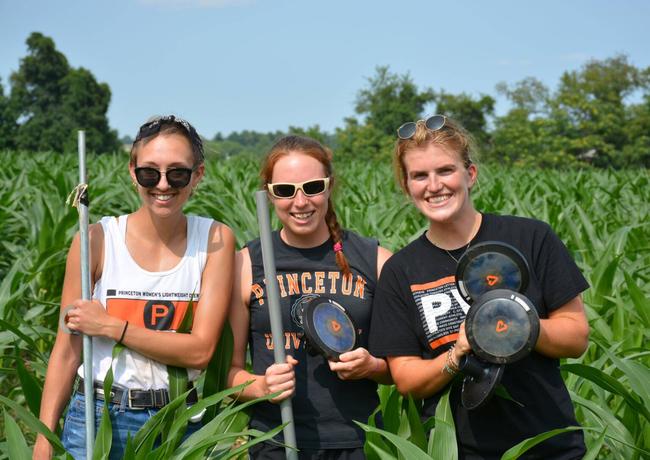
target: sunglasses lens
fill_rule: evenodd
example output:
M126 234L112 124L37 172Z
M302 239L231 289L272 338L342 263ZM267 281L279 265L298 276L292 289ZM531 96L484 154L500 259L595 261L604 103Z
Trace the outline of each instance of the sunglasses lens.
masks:
M435 115L426 119L425 124L425 125L429 130L434 131L441 129L444 126L445 122L445 117L441 115Z
M397 131L398 135L399 138L404 139L409 139L415 134L416 130L416 123L414 122L408 122L400 126Z
M161 176L160 172L154 168L144 167L135 168L135 172L137 181L142 187L149 188L155 187L159 183Z
M296 187L292 184L273 184L271 192L274 196L282 198L290 198L294 196L296 191Z
M324 192L326 188L324 179L318 179L316 180L310 181L303 184L303 190L306 195L316 195Z
M191 180L192 170L184 168L174 168L176 169L171 169L166 172L167 181L171 187L176 188L182 188L187 186Z

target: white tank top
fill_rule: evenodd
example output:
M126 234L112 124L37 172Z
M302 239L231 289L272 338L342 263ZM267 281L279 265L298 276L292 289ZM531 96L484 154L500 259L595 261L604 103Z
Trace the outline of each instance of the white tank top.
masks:
M101 302L110 315L129 321L129 327L135 326L158 330L162 333L175 333L191 300L196 309L201 287L201 277L206 262L209 233L213 220L196 216L187 216L187 244L185 254L177 265L168 271L150 272L140 267L132 258L125 244L127 215L118 217L103 217L100 222L104 233L104 257L102 275L94 286L93 297ZM119 355L113 363L114 384L125 388L150 389L169 388L167 366L126 348ZM93 376L95 381L103 382L111 362L111 354L115 341L105 337L93 337ZM201 371L188 368L189 379L194 380ZM83 363L77 373L83 378Z

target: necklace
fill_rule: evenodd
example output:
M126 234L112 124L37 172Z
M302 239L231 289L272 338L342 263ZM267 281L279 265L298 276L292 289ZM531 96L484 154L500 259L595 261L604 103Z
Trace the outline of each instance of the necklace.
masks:
M459 263L459 259L458 259L452 255L450 251L446 249L443 250L458 264ZM471 242L471 240L464 249L463 252L460 257L462 258L462 257L469 247Z
M452 259L458 264L460 258L456 258L450 251L446 249L441 247L433 241L428 231L427 230L426 235L427 239L431 242L432 245L438 249L443 251ZM460 257L462 257L469 247L471 243L471 238L470 240L465 247L464 246L463 252Z

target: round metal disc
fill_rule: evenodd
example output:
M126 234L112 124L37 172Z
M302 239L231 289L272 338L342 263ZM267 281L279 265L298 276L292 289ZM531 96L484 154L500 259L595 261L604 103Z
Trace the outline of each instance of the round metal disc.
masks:
M304 310L303 323L304 331L310 346L314 348L329 359L338 360L340 354L355 349L357 338L357 330L352 319L343 306L325 297L319 297L309 302Z
M487 363L482 363L480 375L466 375L463 380L461 395L461 402L463 406L469 410L477 409L486 403L492 397L497 386L501 380L504 370L504 365L500 365Z
M499 364L515 362L529 354L534 347L539 334L539 318L533 305L525 296L511 290L499 289L487 293L482 296L470 307L465 320L466 335L474 353L486 361Z
M509 289L523 294L528 285L529 277L529 268L525 258L517 249L505 243L492 241L477 244L468 248L459 261L456 272L456 284L459 292L466 302L471 303L487 292L496 289Z

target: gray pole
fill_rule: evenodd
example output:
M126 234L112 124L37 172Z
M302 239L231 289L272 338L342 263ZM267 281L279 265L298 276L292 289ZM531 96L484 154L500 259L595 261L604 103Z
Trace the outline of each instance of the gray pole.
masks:
M86 453L87 458L92 458L95 438L95 413L93 379L92 350L92 337L83 334L84 393L85 397ZM87 189L83 189L78 206L79 218L81 274L82 300L90 300L89 246L88 235L89 220L88 215L88 206L89 202ZM79 184L86 184L86 162L85 131L78 131L79 172Z
M285 363L284 337L279 299L279 292L276 277L276 271L273 248L271 237L271 229L266 190L260 190L255 194L262 252L268 304L273 343L275 364ZM295 449L297 446L291 401L288 397L280 403L282 424L287 423L283 431L285 444L288 446L285 451L287 460L297 460L298 456Z

